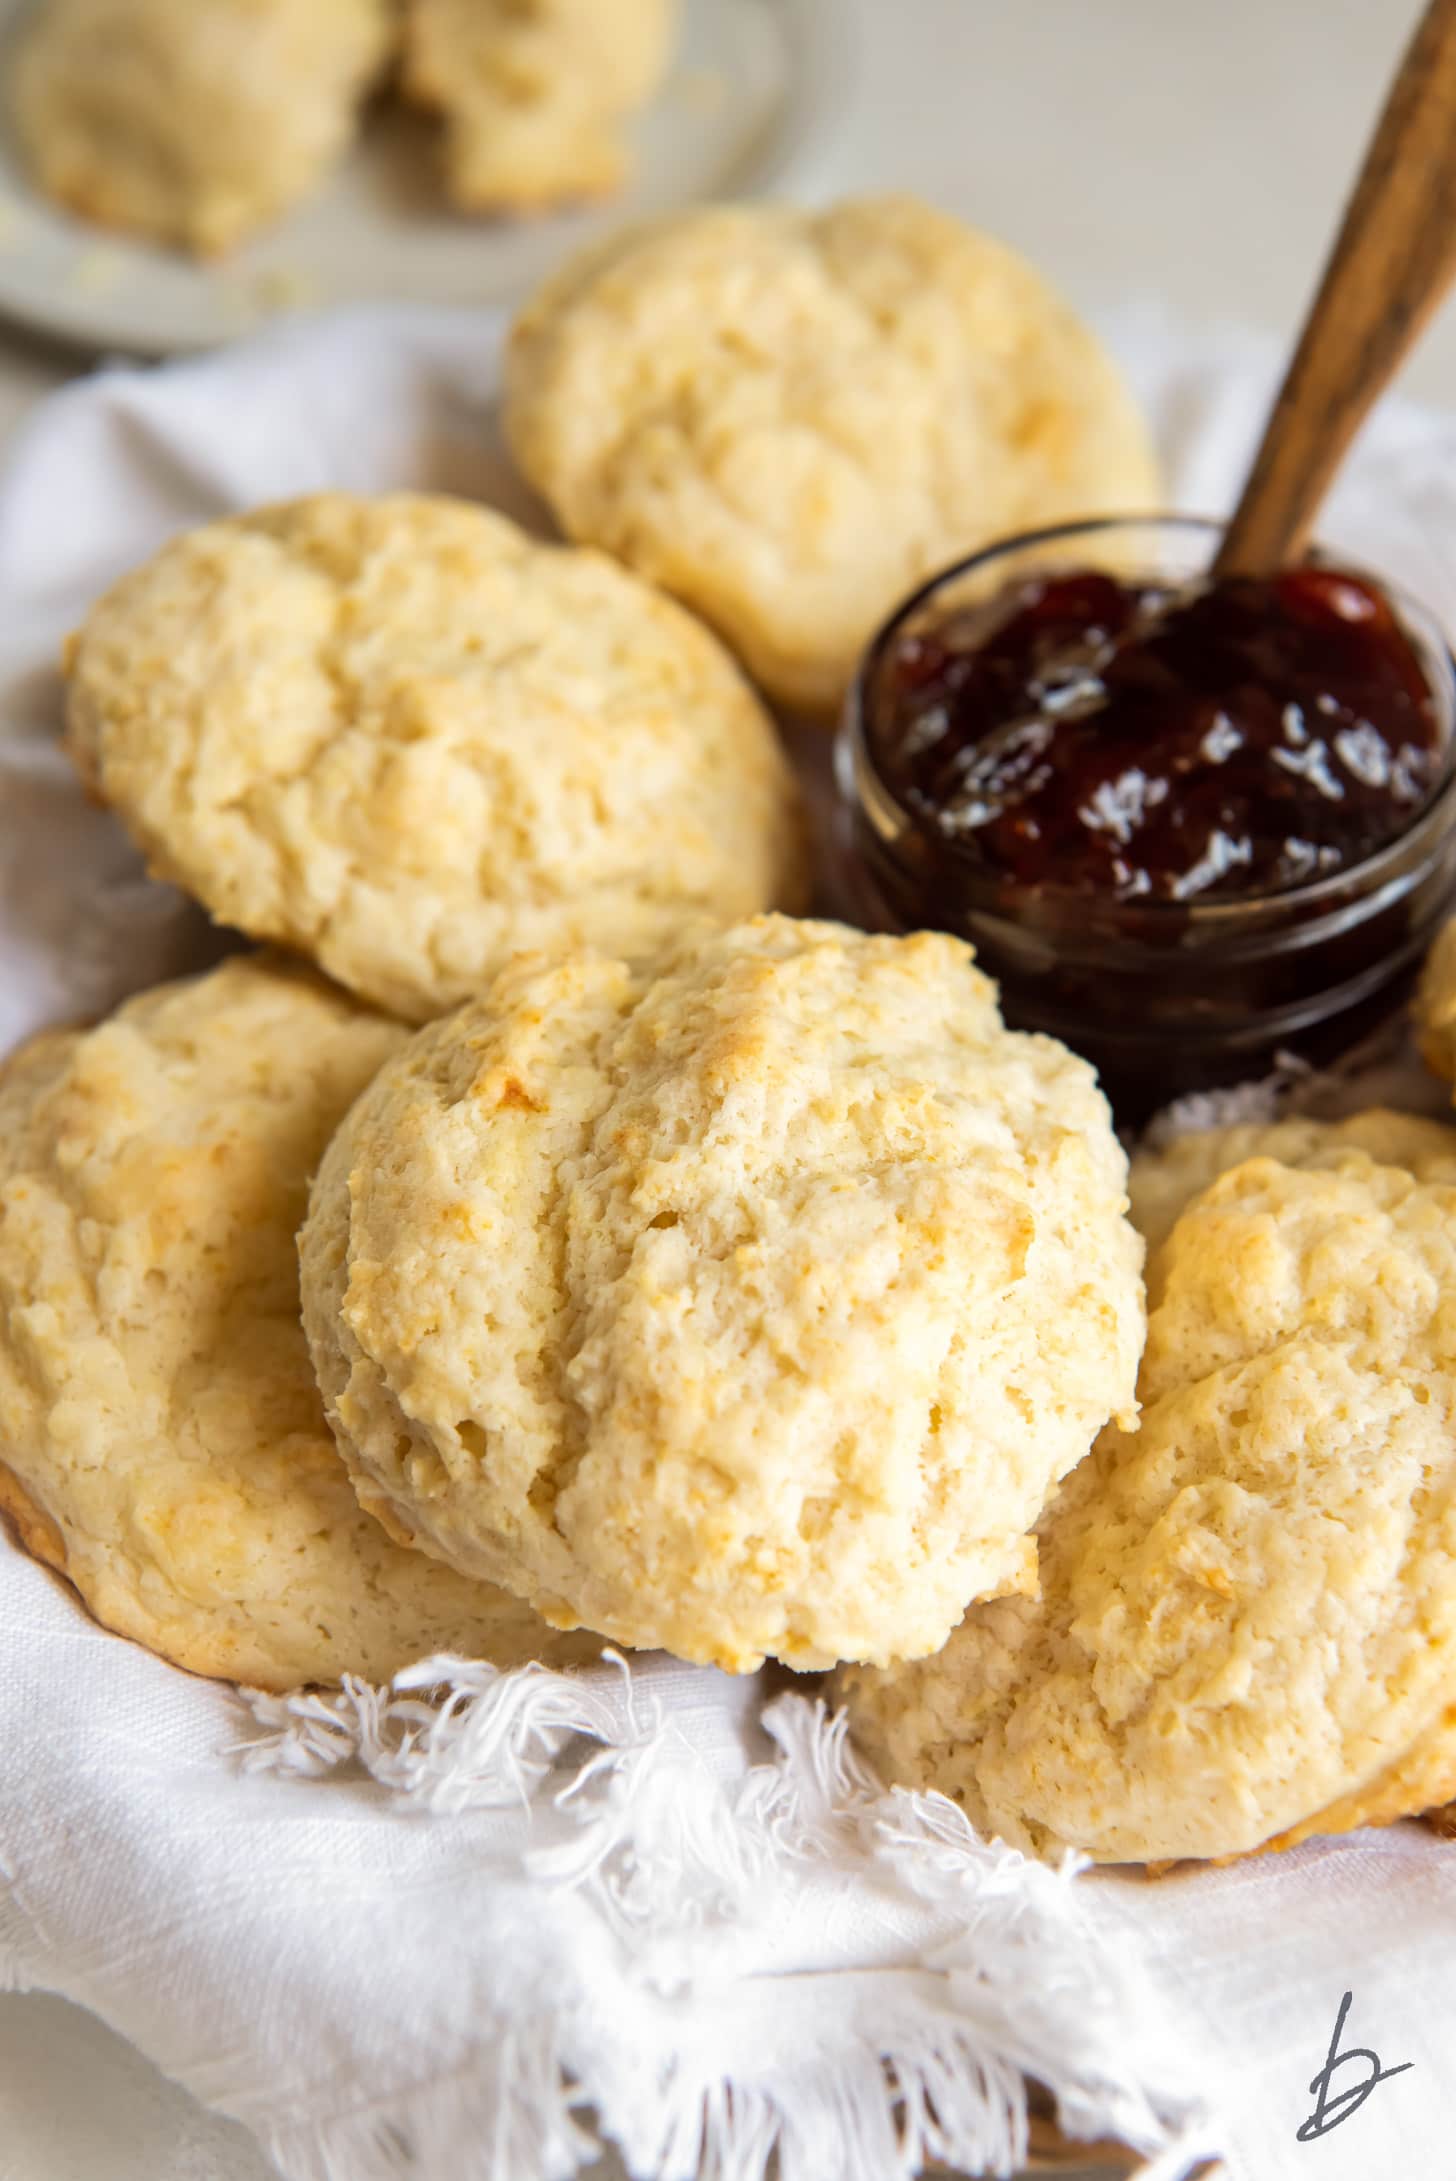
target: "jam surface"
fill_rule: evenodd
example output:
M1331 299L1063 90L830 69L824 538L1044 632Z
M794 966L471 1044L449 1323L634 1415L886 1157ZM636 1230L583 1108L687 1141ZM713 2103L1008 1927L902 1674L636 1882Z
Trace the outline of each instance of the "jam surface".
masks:
M900 632L881 663L870 754L886 785L915 820L1009 882L1136 900L1184 902L1277 893L1342 871L1404 832L1439 781L1444 755L1436 701L1415 648L1385 596L1362 578L1327 567L1301 567L1268 579L1207 579L1175 588L1091 571L1054 572L1019 581L990 603Z

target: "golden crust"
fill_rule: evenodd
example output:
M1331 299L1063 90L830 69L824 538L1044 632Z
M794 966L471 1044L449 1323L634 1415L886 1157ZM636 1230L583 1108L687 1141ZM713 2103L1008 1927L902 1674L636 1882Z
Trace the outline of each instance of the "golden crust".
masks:
M766 916L635 966L606 956L517 961L471 1006L422 1034L379 1076L328 1150L301 1239L306 1328L341 1450L370 1506L391 1504L421 1545L466 1570L515 1586L549 1618L743 1671L771 1653L799 1667L924 1651L942 1641L968 1598L1035 1582L1028 1530L1054 1481L1084 1454L1108 1413L1128 1410L1142 1329L1140 1248L1123 1215L1125 1164L1090 1069L1051 1041L1009 1034L967 948L940 934L893 940Z
M1102 1860L1219 1859L1410 1814L1452 1794L1456 1763L1456 1328L1447 1299L1456 1289L1456 1133L1386 1113L1346 1122L1218 1132L1139 1165L1145 1207L1149 1165L1205 1179L1149 1263L1150 1317L1137 1432L1109 1431L1048 1512L1040 1529L1042 1598L973 1609L938 1659L887 1674L843 1677L857 1736L893 1777L955 1794L979 1825L1043 1853L1071 1844ZM1423 1172L1376 1162L1359 1141L1406 1150ZM1218 1174L1219 1155L1249 1150L1254 1153Z
M1298 1167L1338 1166L1352 1154L1413 1173L1420 1180L1456 1182L1456 1128L1431 1119L1386 1108L1375 1108L1334 1121L1296 1116L1274 1123L1249 1123L1186 1133L1156 1150L1140 1150L1132 1160L1129 1188L1132 1215L1153 1260L1187 1205L1222 1173L1252 1157L1268 1157Z
M665 942L696 912L728 918L801 898L807 875L797 793L770 721L720 645L684 612L599 554L539 545L501 516L471 504L428 496L323 494L176 538L95 606L67 653L69 746L82 772L117 809L157 869L240 930L295 947L373 1003L420 1021L459 1003L516 947L594 944L637 952Z
M505 426L518 462L569 536L606 548L685 601L720 631L772 697L807 712L830 713L843 695L859 652L883 617L922 579L993 539L1080 515L1136 511L1156 504L1159 483L1146 431L1109 357L1037 275L1010 251L911 198L857 200L814 214L766 204L694 211L630 229L568 263L526 306L514 326L507 356Z
M68 1558L64 1534L9 1467L0 1462L0 1515L10 1526L23 1550L61 1575L68 1574Z
M1311 1837L1337 1834L1366 1827L1379 1827L1440 1809L1456 1794L1456 1704L1450 1704L1411 1751L1363 1786L1264 1844L1269 1851L1283 1851Z
M226 250L305 195L344 149L365 93L384 59L393 31L387 0L163 0L46 0L15 56L11 105L20 143L40 188L85 218L210 255Z
M1251 1157L1268 1156L1294 1166L1338 1167L1354 1153L1403 1169L1428 1182L1456 1183L1456 1128L1415 1115L1378 1107L1334 1122L1298 1117L1272 1124L1252 1124L1185 1135L1157 1153L1140 1153L1132 1162L1130 1189L1133 1216L1153 1257L1187 1204L1219 1175ZM1378 1776L1265 1844L1269 1852L1295 1846L1305 1839L1394 1822L1446 1803L1456 1792L1456 1707L1449 1707L1439 1723L1412 1750Z
M526 212L611 194L621 185L630 164L622 124L652 96L666 68L675 26L676 0L540 0L524 11L515 0L408 0L401 83L407 95L445 117L445 170L452 197L464 210Z
M433 1650L456 1650L504 1663L592 1656L596 1645L553 1637L514 1599L394 1546L358 1505L329 1438L298 1319L295 1235L311 1171L337 1118L405 1033L297 967L237 957L203 978L142 994L97 1029L37 1038L6 1062L0 1082L0 1506L27 1550L69 1578L97 1620L189 1670L281 1689L357 1671L377 1680Z

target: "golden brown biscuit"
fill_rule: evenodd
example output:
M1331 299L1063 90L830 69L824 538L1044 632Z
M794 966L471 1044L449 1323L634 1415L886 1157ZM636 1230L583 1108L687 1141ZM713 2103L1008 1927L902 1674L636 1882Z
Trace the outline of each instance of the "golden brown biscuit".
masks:
M1268 1157L1298 1167L1339 1166L1353 1155L1358 1165L1363 1155L1381 1165L1403 1168L1423 1181L1456 1182L1456 1129L1428 1118L1386 1108L1375 1108L1335 1121L1295 1116L1276 1122L1242 1124L1188 1132L1155 1150L1140 1149L1132 1160L1129 1184L1131 1216L1146 1242L1150 1266L1184 1208L1222 1173L1252 1157Z
M307 194L345 147L365 93L384 59L393 32L390 0L44 0L15 56L11 106L21 145L40 188L85 217L209 255L225 250Z
M968 1599L1034 1579L1028 1531L1051 1486L1130 1402L1142 1329L1140 1245L1123 1215L1125 1164L1090 1068L1050 1040L1009 1034L967 947L949 937L869 938L837 926L764 916L642 966L599 955L515 962L474 1005L421 1034L382 1072L330 1147L301 1239L306 1326L338 1441L366 1505L411 1539L469 1572L514 1585L550 1619L744 1671L771 1653L798 1667L924 1652L942 1641Z
M725 652L700 623L599 554L540 545L487 509L442 497L326 494L190 532L118 584L90 613L68 653L68 743L85 777L121 815L156 869L239 929L298 948L360 995L399 1014L425 1020L462 1000L514 948L589 944L638 952L663 943L698 912L728 919L801 894L805 876L797 794L770 721Z
M566 265L523 310L512 332L507 361L505 426L519 463L569 536L607 548L694 607L723 634L771 696L806 711L829 712L843 695L859 652L883 617L923 578L990 541L1075 516L1147 509L1159 495L1147 433L1107 353L1029 266L1001 246L911 198L853 201L816 214L766 204L689 212L630 230Z
M352 1672L379 1679L434 1651L453 1650L508 1666L538 1656L559 1664L596 1653L590 1639L554 1636L514 1598L399 1548L358 1505L328 1433L299 1321L295 1236L312 1170L337 1119L405 1033L299 968L237 957L203 978L143 993L96 1030L46 1034L13 1056L0 1075L0 1504L29 1550L69 1576L98 1620L186 1668L279 1690Z
M622 183L629 165L622 124L654 93L666 69L675 28L676 0L407 0L402 83L408 96L440 112L446 123L445 158L450 194L466 210L522 212L609 194Z
M1405 1167L1377 1163L1338 1127L1297 1166L1259 1155L1229 1169L1191 1201L1149 1266L1150 1315L1136 1432L1108 1431L1047 1512L1039 1529L1043 1595L973 1608L938 1658L883 1673L843 1677L856 1735L891 1778L953 1794L981 1829L1043 1854L1071 1845L1103 1861L1225 1857L1409 1814L1456 1792L1456 1131L1422 1180ZM1400 1117L1370 1116L1372 1137Z

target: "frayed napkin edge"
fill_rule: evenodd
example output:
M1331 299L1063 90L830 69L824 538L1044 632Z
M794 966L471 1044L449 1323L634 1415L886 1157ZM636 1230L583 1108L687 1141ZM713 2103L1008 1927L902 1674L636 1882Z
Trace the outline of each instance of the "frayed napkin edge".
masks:
M586 1991L515 2019L464 2067L332 2120L268 2130L263 2140L289 2181L396 2181L409 2171L449 2171L456 2181L569 2181L613 2143L638 2181L887 2181L935 2162L1009 2176L1028 2156L1030 2083L1043 2085L1069 2138L1115 2138L1146 2158L1141 2181L1183 2181L1220 2149L1209 2111L1180 2081L1142 1979L1123 1950L1082 1913L1075 1857L1054 1869L977 1835L958 1806L940 1796L884 1788L850 1746L843 1716L797 1694L776 1696L760 1715L774 1755L726 1782L694 1751L618 1653L607 1653L614 1676L556 1673L534 1664L510 1673L448 1655L420 1662L383 1689L352 1679L336 1690L247 1698L258 1733L234 1752L246 1771L296 1779L368 1777L422 1815L545 1802L566 1821L550 1844L524 1850L522 1870L544 1888L570 1890L587 1909L620 1978L621 2003L605 2008ZM867 1880L900 1907L932 1912L940 1936L908 1965L734 1980L738 1933L814 1867ZM697 2003L743 2012L754 2064L710 2052L691 2026ZM762 2042L762 2017L784 2008L784 2037Z

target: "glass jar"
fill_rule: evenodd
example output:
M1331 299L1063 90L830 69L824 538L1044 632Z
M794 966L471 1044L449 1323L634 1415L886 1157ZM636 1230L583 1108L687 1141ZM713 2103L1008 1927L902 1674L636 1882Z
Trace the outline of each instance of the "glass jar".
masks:
M1007 1022L1058 1037L1096 1064L1120 1118L1135 1122L1179 1094L1256 1078L1285 1050L1323 1066L1355 1043L1401 1002L1456 890L1456 675L1446 637L1425 609L1378 577L1421 660L1437 711L1443 756L1436 786L1405 831L1371 855L1327 876L1276 892L1204 901L1128 900L1010 879L896 800L874 761L873 729L886 703L881 670L896 644L1049 569L1094 566L1127 580L1184 582L1207 570L1221 533L1219 525L1198 518L1166 517L1075 523L1017 538L976 555L929 582L900 608L870 644L849 694L834 759L841 886L859 921L881 931L944 928L973 942L981 966L999 982Z

